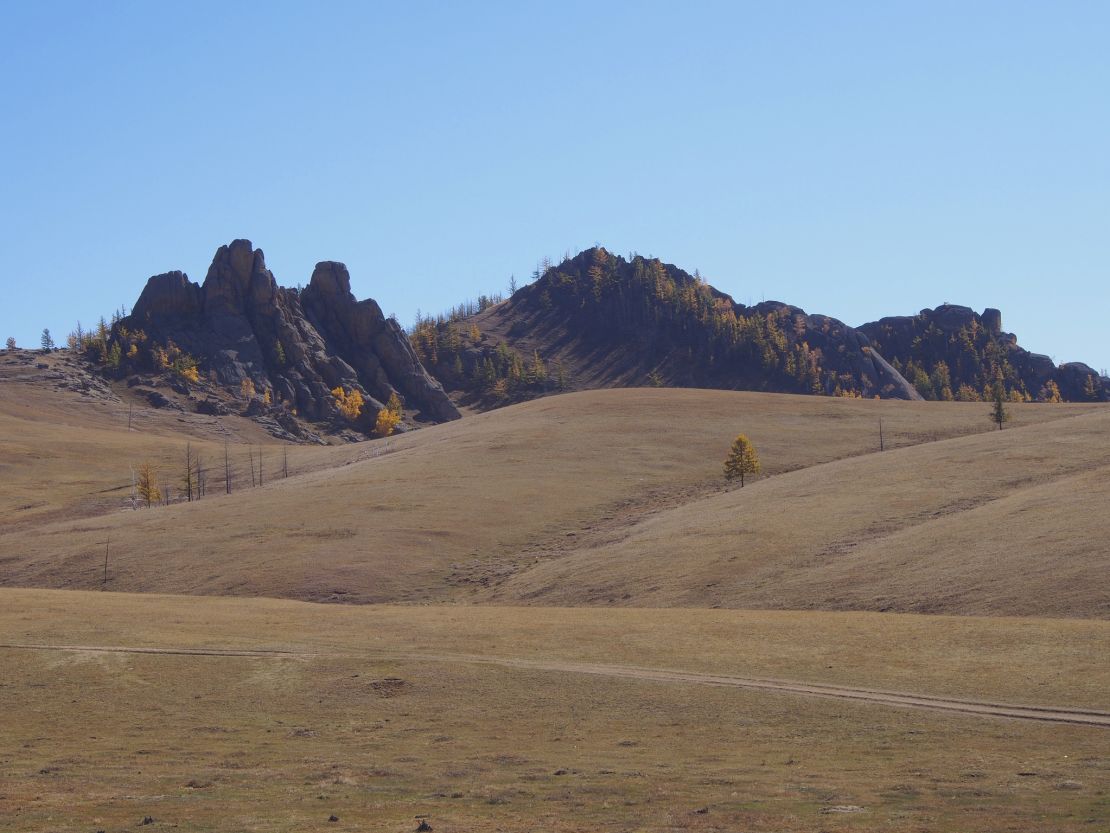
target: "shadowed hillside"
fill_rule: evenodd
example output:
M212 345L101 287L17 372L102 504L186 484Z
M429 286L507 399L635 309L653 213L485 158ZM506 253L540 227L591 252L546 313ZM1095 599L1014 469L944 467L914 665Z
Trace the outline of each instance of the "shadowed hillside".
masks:
M1029 352L1018 345L1016 335L1002 331L1002 315L998 309L987 309L980 315L966 307L946 304L932 310L923 310L916 316L887 317L859 328L907 379L925 399L977 401L991 401L993 385L999 384L1009 399L1016 401L1106 401L1110 396L1110 380L1080 361L1056 365L1050 357Z
M595 247L548 269L536 282L515 292L509 300L469 316L419 321L410 337L419 356L445 384L477 403L492 404L561 389L654 385L912 399L919 398L916 390L871 347L868 337L835 319L774 301L747 307L676 266L636 255L630 260Z
M436 376L466 404L486 408L562 390L622 386L696 387L888 398L991 401L997 389L1008 401L1106 401L1110 396L1110 380L1080 362L1055 365L1051 358L1022 349L1015 335L1001 331L1001 312L989 308L981 316L967 308L947 304L914 316L893 317L856 327L773 300L747 307L674 265L637 256L626 259L596 247L546 269L538 279L501 302L485 297L438 317L419 319L410 335L415 351Z

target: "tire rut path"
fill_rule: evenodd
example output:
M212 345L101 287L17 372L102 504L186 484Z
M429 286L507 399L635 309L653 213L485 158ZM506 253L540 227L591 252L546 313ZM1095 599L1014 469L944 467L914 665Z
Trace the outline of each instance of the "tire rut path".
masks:
M182 656L286 659L339 658L376 658L420 662L485 665L530 671L579 674L640 681L739 688L804 696L847 700L895 707L935 710L976 716L1092 726L1110 729L1110 712L1083 708L1012 704L801 681L773 679L613 664L555 660L538 660L497 656L374 649L365 651L210 648L192 647L161 647L15 643L0 644L0 649L167 655Z

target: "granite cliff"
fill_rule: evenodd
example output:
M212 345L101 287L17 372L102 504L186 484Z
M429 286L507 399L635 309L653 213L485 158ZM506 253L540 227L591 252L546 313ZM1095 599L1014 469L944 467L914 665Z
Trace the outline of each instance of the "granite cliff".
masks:
M202 285L194 284L180 270L150 277L130 315L114 324L111 343L121 345L116 361L119 375L156 369L184 355L195 369L194 375L234 393L251 389L259 396L254 411L280 410L314 422L337 419L336 387L361 393L365 408L354 426L366 432L394 393L418 419L437 422L459 418L459 413L436 380L424 369L398 322L385 316L373 299L357 301L351 292L349 272L342 263L327 261L318 263L306 288L299 290L279 286L266 264L264 254L247 240L237 240L218 249ZM188 367L183 379L177 382L188 386Z

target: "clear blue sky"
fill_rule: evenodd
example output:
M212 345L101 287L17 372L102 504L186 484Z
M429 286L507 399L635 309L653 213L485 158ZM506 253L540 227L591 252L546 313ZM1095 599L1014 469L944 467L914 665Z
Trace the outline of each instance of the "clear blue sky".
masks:
M742 302L776 298L856 324L947 302L1002 308L1005 324L1029 350L1110 367L1107 320L1110 273L1110 8L1107 2L683 2L327 3L9 2L0 8L0 283L0 334L34 346L44 325L60 340L73 325L134 301L149 275L178 268L200 282L217 246L239 236L254 240L282 284L306 283L317 260L346 261L358 297L372 296L407 325L417 309L436 311L529 274L539 260L600 243L617 252L639 251L695 270Z

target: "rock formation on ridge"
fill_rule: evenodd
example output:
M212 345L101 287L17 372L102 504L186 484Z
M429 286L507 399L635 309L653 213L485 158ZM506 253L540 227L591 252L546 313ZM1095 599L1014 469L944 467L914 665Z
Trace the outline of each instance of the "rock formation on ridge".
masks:
M248 383L274 405L315 421L335 418L336 404L332 389L359 390L366 405L358 426L365 431L395 392L409 409L419 410L422 419L439 422L458 418L459 413L438 383L425 371L398 322L386 317L374 300L356 301L350 290L350 276L344 264L328 261L317 264L308 286L301 291L278 286L260 250L244 239L218 249L202 286L191 282L181 271L151 277L129 316L116 323L112 338L132 339L140 330L149 345L171 346L196 359L198 372L235 391ZM134 354L135 363L141 364L150 348ZM122 360L125 370L133 369L125 350Z
M1066 401L1107 401L1110 397L1110 381L1082 362L1070 362L1057 366L1049 356L1033 353L1019 346L1015 335L1002 331L1002 315L998 309L987 308L980 316L967 306L944 304L934 309L925 309L915 316L888 317L858 327L927 399L961 398L960 394L990 398L984 392L1000 377L1008 395L1015 399L1049 400L1057 396Z

